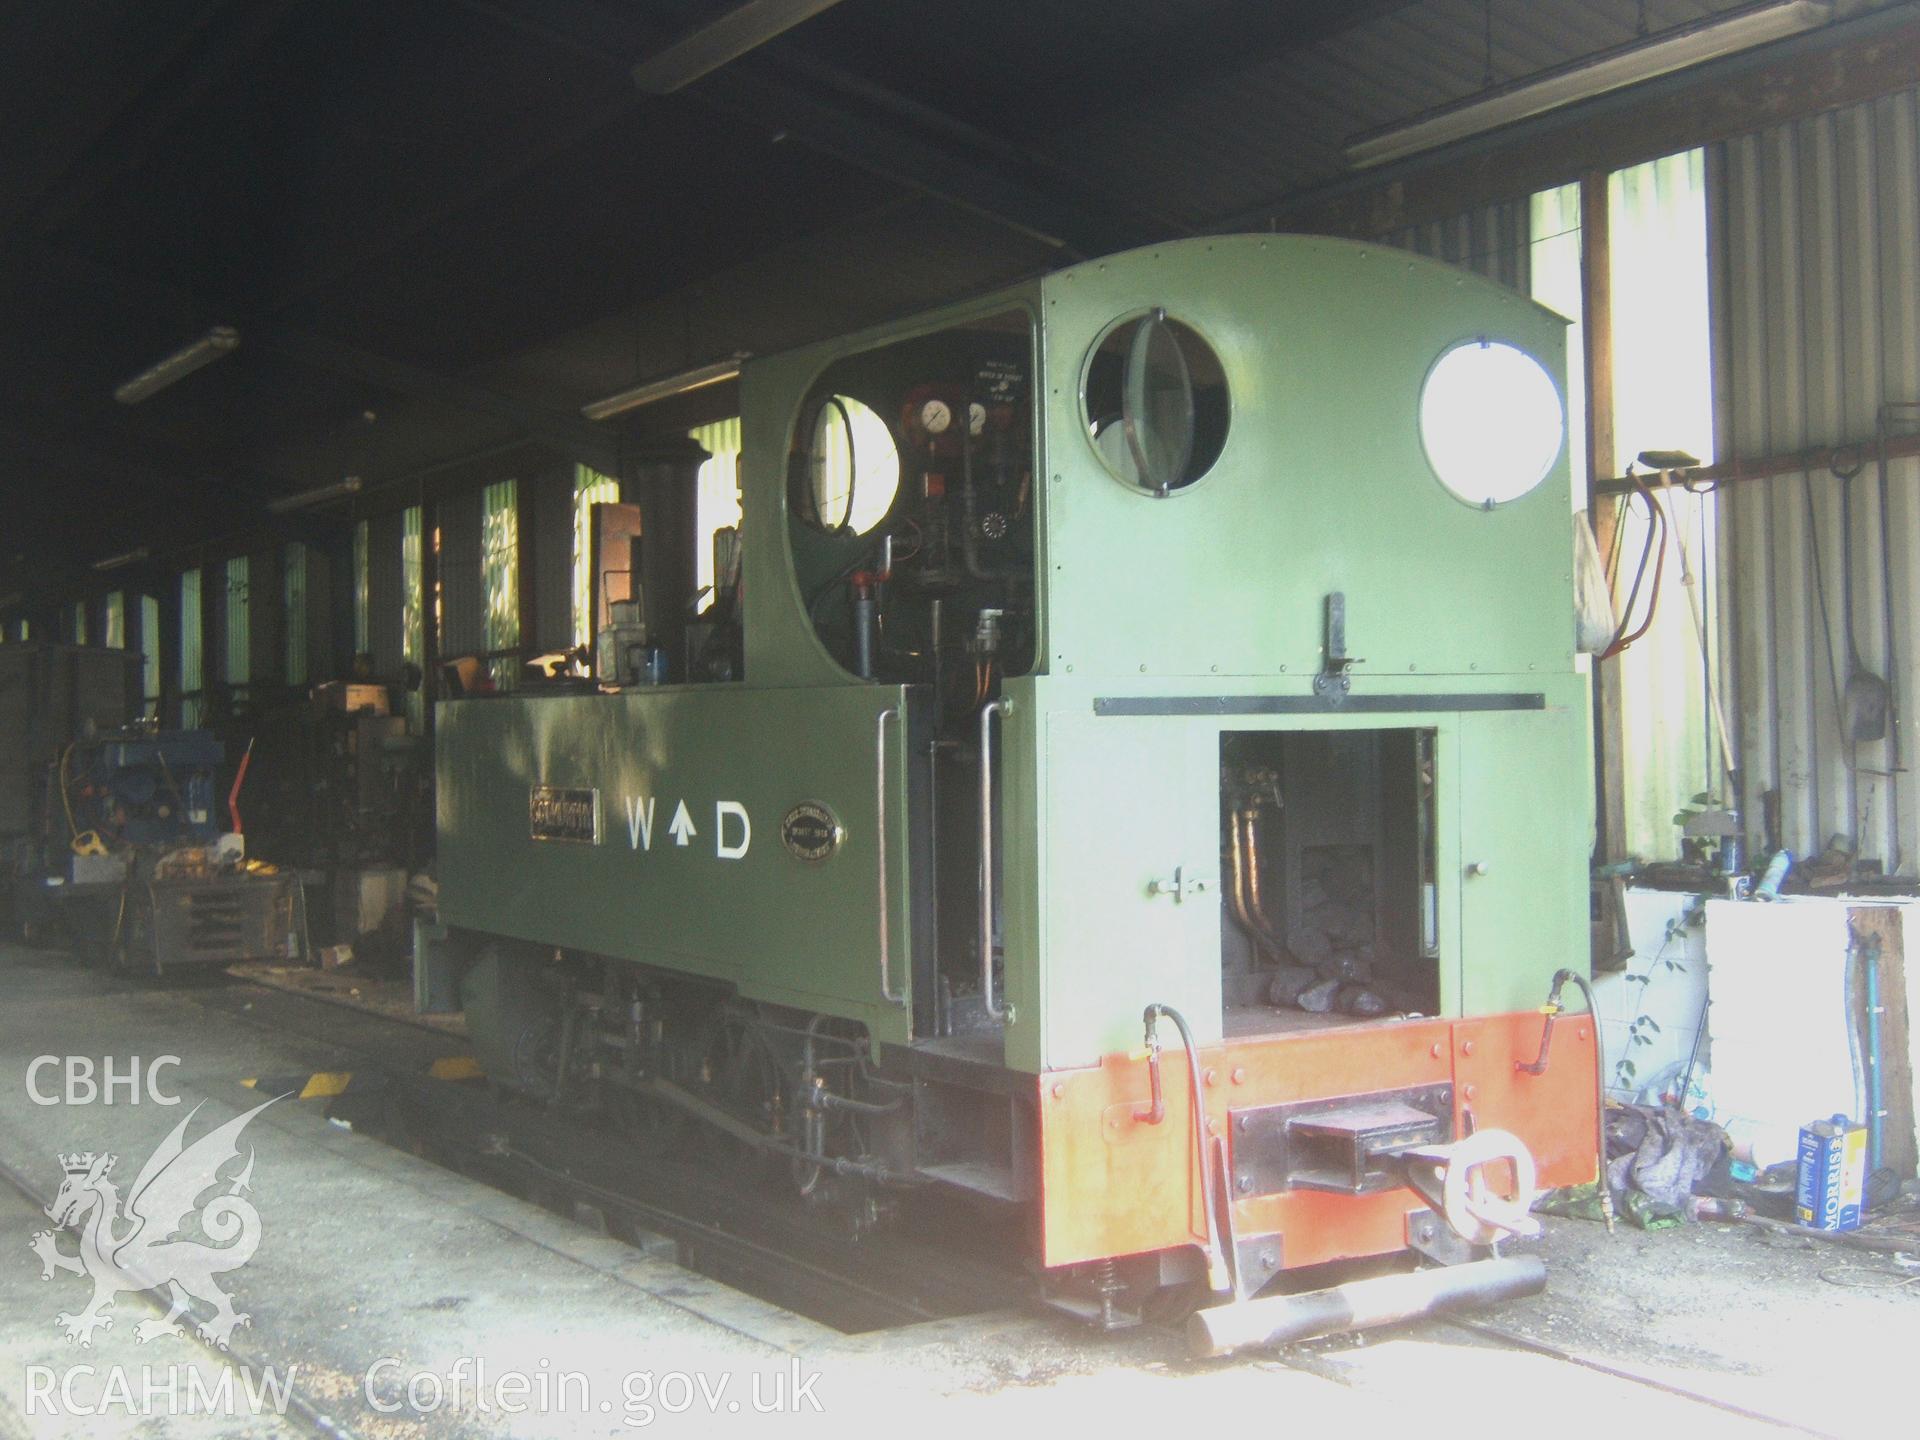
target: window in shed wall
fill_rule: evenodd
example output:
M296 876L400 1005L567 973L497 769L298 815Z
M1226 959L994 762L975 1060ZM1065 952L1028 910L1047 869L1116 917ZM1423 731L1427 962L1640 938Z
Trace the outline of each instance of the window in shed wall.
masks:
M125 612L125 592L112 591L104 599L102 605L102 643L111 648L126 649Z
M67 623L69 643L80 646L87 645L89 640L87 607L85 601L73 603L68 613Z
M145 704L143 713L149 717L158 717L162 690L159 601L155 596L143 595L139 597L141 620L140 632L144 681L143 693Z
M595 638L591 632L592 618L590 613L592 586L590 548L591 540L590 526L591 508L594 504L617 503L620 498L619 482L584 465L577 465L574 485L572 564L572 631L574 644L591 646Z
M482 576L485 605L483 617L483 642L487 651L517 651L520 644L517 483L510 479L488 485L482 495ZM521 661L516 653L489 660L489 670L497 689L511 689L517 681Z
M180 578L180 721L182 728L194 728L199 724L202 712L202 693L204 685L201 602L202 572L197 568L183 573Z
M227 686L236 691L244 690L251 683L250 596L250 565L248 557L240 556L227 560L224 571L225 611L225 662L224 679Z
M402 535L402 659L414 667L424 667L426 610L424 590L423 535L424 515L422 506L415 505L404 511ZM421 684L407 693L406 705L411 728L417 733L423 732L426 690L424 676Z
M300 542L290 542L285 546L283 562L284 652L285 681L290 686L298 687L308 684L308 652L307 575L308 549Z
M740 526L742 515L737 468L741 451L741 422L738 416L692 430L689 437L709 452L710 458L701 464L697 479L696 506L696 587L710 591L715 581L713 537L719 528ZM710 593L702 608L711 601Z
M1645 449L1681 449L1710 464L1715 457L1704 152L1693 150L1615 172L1609 182L1616 455L1622 467ZM1678 540L1683 537L1710 646L1716 622L1712 578L1715 512L1712 495L1694 496L1677 489L1663 496L1670 530L1658 611L1648 633L1618 657L1624 708L1621 744L1625 802L1624 841L1629 853L1651 860L1677 857L1680 837L1673 817L1696 793L1725 790L1715 775L1721 764L1708 711L1706 673L1682 575ZM1647 534L1648 514L1643 500L1624 505L1616 543L1616 605L1625 600Z

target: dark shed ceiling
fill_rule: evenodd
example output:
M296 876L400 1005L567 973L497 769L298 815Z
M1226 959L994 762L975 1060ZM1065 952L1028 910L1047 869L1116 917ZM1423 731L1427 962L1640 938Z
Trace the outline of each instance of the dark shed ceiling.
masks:
M536 432L564 451L588 399L738 350L766 352L983 289L1079 256L1199 229L1338 175L1348 136L1454 98L1633 37L1727 7L1688 0L1497 0L1489 55L1482 0L844 0L673 95L641 94L633 66L741 0L22 0L9 7L0 61L0 217L0 609L75 586L92 560L143 544L159 550L257 526L266 500L361 474L372 486ZM115 385L218 323L239 328L240 351L135 407L114 403Z

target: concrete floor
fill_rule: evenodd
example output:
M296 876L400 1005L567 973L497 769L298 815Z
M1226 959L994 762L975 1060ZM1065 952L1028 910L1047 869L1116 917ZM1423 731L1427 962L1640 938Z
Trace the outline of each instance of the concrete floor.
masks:
M843 1336L332 1124L316 1102L280 1101L244 1132L263 1237L256 1255L229 1277L237 1307L251 1316L225 1360L241 1378L291 1374L297 1400L282 1419L238 1402L235 1414L170 1414L220 1382L222 1362L190 1339L165 1335L140 1345L132 1331L156 1312L127 1294L87 1350L64 1340L55 1316L82 1307L89 1288L72 1273L44 1281L32 1238L48 1224L34 1207L0 1184L0 1435L148 1437L313 1434L318 1410L342 1433L370 1437L619 1435L636 1431L846 1433L852 1425L1051 1427L1258 1423L1381 1431L1551 1426L1557 1434L1753 1434L1799 1425L1826 1434L1880 1434L1903 1414L1917 1291L1889 1261L1706 1226L1651 1234L1554 1221L1544 1242L1554 1278L1549 1293L1485 1317L1490 1324L1622 1372L1578 1367L1442 1323L1206 1364L1186 1360L1177 1336L1152 1329L1101 1338L1040 1314L1000 1313L863 1336ZM198 1103L193 1135L260 1103L243 1078L341 1068L379 1048L425 1060L459 1049L452 1038L236 984L165 989L80 970L63 956L0 946L0 1161L45 1195L62 1182L61 1152L113 1150L123 1192L164 1135ZM24 1080L40 1055L181 1060L161 1082L182 1104L33 1104ZM525 1376L521 1413L479 1408L474 1375L484 1365L490 1395L505 1375ZM1771 1425L1621 1378L1655 1378L1773 1418ZM792 1414L755 1413L781 1397Z

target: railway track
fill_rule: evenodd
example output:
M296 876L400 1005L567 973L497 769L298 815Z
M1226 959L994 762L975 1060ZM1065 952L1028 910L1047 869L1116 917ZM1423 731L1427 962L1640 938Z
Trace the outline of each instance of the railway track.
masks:
M941 1197L910 1195L899 1202L915 1209L911 1224L854 1233L843 1218L804 1207L791 1193L755 1178L712 1173L686 1161L651 1158L609 1140L606 1131L527 1101L499 1096L482 1084L393 1083L382 1096L386 1139L565 1213L583 1205L605 1217L610 1232L625 1239L659 1235L673 1242L678 1264L846 1333L858 1333L1008 1307L1038 1294L1026 1273L1007 1264L1006 1225ZM940 1245L912 1237L939 1233Z
M673 1242L676 1261L689 1270L849 1334L1021 1305L1038 1296L1038 1281L1005 1259L1026 1249L1006 1221L961 1202L918 1192L901 1200L916 1209L913 1226L878 1226L856 1237L830 1214L800 1205L789 1188L758 1184L734 1171L712 1172L692 1163L646 1157L635 1141L604 1124L499 1091L483 1082L427 1079L422 1057L446 1050L446 1034L330 999L247 983L223 987L193 987L181 993L237 1024L322 1038L353 1073L353 1088L328 1102L328 1113L364 1133L563 1214L583 1205L600 1214L616 1238L664 1237ZM939 1235L938 1244L914 1239L911 1232Z
M561 1213L597 1212L613 1236L643 1244L664 1236L684 1267L851 1335L1012 1307L1038 1308L1038 1282L1004 1257L1022 1252L1012 1226L945 1197L917 1193L902 1201L918 1208L910 1226L858 1235L770 1189L721 1180L685 1162L638 1158L627 1144L610 1143L607 1129L527 1100L503 1096L481 1082L428 1081L396 1070L393 1057L405 1049L377 1029L360 1053L381 1082L336 1098L328 1110L357 1129ZM1503 1349L1531 1354L1751 1423L1803 1434L1822 1433L1599 1357L1572 1351L1481 1319L1450 1315L1415 1324L1451 1328ZM1365 1391L1373 1384L1332 1364L1310 1344L1268 1354L1265 1359ZM330 1440L346 1434L316 1410L308 1428ZM271 1029L284 1022L249 1010L243 1018ZM283 1013L323 1002L282 998ZM238 1007L212 993L204 1001L233 1013ZM20 1179L0 1166L0 1176L33 1197ZM913 1234L938 1234L938 1245L912 1238ZM1169 1350L1179 1346L1176 1329L1167 1331ZM336 1031L328 1042L356 1048ZM369 1015L370 1027L397 1023Z
M1594 1357L1589 1356L1486 1322L1458 1316L1439 1317L1433 1323L1460 1330L1497 1342L1509 1349L1540 1355L1552 1360L1704 1406L1741 1419L1778 1428L1796 1434L1819 1436L1826 1440L1839 1440L1825 1432L1812 1430L1796 1422L1768 1414Z

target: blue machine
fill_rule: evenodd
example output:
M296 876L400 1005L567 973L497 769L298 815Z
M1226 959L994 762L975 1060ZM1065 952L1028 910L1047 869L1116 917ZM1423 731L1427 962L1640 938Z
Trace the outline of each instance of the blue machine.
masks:
M110 849L119 845L154 846L213 842L220 832L216 777L225 753L220 739L206 730L118 732L76 741L55 779L62 792L55 818L67 821L70 841L92 832Z

